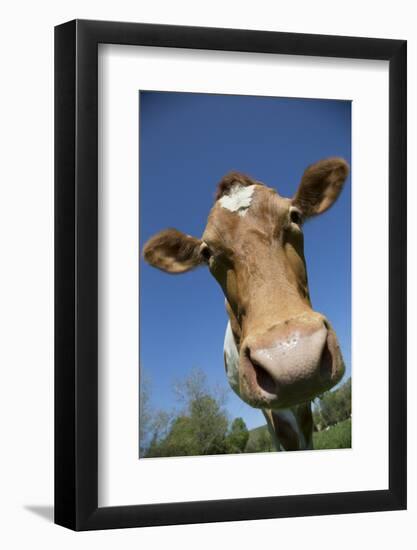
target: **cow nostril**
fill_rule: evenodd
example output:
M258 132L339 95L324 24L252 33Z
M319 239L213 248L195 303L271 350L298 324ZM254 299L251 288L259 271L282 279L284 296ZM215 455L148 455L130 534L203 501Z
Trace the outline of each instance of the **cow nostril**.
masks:
M329 348L328 342L326 339L321 356L320 363L320 375L325 378L327 378L332 375L333 358L331 352Z
M268 393L272 394L276 394L276 386L274 381L270 374L260 365L255 363L252 363L254 367L256 378L257 383L259 387Z
M270 394L276 394L276 384L274 380L267 370L258 362L252 358L250 352L249 348L246 348L245 353L248 359L254 370L257 385L266 392Z

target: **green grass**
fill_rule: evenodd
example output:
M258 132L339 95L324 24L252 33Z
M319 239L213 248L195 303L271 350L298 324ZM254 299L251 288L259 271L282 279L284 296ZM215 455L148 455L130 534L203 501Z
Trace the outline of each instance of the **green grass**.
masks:
M314 432L313 437L313 441L314 449L330 449L351 448L351 419L347 419L332 426L326 431L326 430L319 432Z
M351 419L347 419L332 426L327 430L313 433L313 441L314 449L338 449L351 447ZM249 431L249 437L245 452L266 452L272 450L269 433L266 425L255 428Z

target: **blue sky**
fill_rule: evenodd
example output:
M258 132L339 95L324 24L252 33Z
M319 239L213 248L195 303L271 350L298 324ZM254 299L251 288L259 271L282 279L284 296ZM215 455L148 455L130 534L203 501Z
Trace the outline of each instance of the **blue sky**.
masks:
M157 231L170 227L198 237L202 235L213 200L216 185L223 175L231 170L244 172L276 189L283 196L291 197L295 192L306 165L328 156L340 156L351 162L351 101L319 100L163 92L140 92L140 247ZM151 380L152 404L157 408L171 409L175 404L172 384L174 380L184 378L194 366L204 370L210 383L227 387L223 361L223 339L227 321L222 291L207 269L203 268L178 276L169 275L149 266L141 258L140 271L140 355L141 367ZM349 176L342 194L332 210L304 224L305 254L313 308L327 316L338 334L347 369L346 377L351 373L351 188ZM231 418L242 416L250 429L263 423L262 412L247 406L231 390L226 405Z

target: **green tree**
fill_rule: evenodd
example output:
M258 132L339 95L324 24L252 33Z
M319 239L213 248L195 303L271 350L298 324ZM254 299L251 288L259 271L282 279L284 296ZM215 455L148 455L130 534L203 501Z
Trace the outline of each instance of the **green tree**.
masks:
M154 438L152 441L146 454L147 457L180 456L197 454L197 447L194 438L190 418L186 417L178 417L174 419L167 435L161 439Z
M150 379L144 375L142 369L140 369L140 381L139 404L139 456L142 457L144 456L148 446L150 437L152 418L152 411L150 403Z
M220 454L226 452L226 447L225 440L228 427L228 420L224 410L221 405L214 396L205 394L190 403L190 412L191 426L198 445L198 454Z
M171 421L167 434L163 437L154 437L145 456L174 456L220 454L227 452L226 436L229 423L224 408L225 393L216 388L210 388L203 372L195 368L186 379L176 385L177 398L183 403L182 411Z
M154 409L151 404L151 381L149 376L145 375L141 368L140 373L139 411L139 457L144 457L148 455L149 448L166 435L171 421L171 415L166 411Z
M326 428L351 417L351 377L344 384L335 390L327 392L320 397L316 403L313 412L313 419L317 430L320 431Z
M240 453L244 452L246 446L249 438L249 432L245 423L242 418L239 417L234 419L232 423L229 431L226 438L226 447L228 453Z

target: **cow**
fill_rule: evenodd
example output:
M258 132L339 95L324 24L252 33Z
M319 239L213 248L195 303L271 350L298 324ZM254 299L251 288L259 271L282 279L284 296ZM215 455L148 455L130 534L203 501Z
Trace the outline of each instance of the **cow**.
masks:
M349 171L348 163L342 158L328 158L315 163L305 169L293 198L284 198L274 189L239 172L230 172L220 181L204 232L200 239L173 229L165 229L149 239L143 249L144 258L150 265L170 274L179 274L206 265L223 290L228 320L224 342L224 363L229 384L239 397L249 405L263 411L276 450L305 450L313 448L313 425L311 403L314 398L336 385L342 378L345 368L337 337L328 319L323 314L313 310L310 298L304 253L303 222L324 212L332 206L340 194Z

